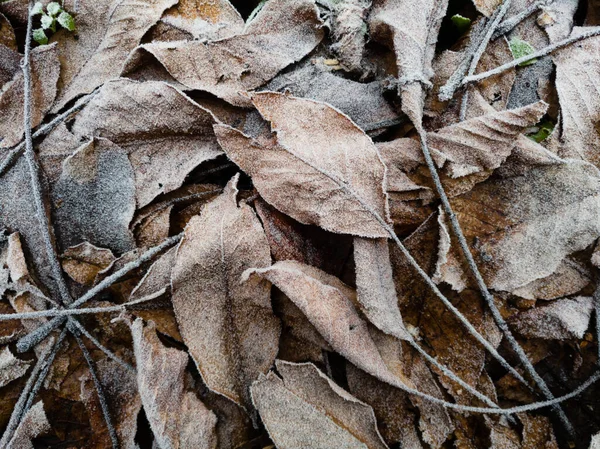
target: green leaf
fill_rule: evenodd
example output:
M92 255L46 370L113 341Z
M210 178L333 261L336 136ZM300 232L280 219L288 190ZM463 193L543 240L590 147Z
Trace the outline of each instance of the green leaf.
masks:
M55 19L47 14L43 14L41 18L41 23L42 29L46 30L47 29L53 29L53 31L54 31L53 27L55 23Z
M455 14L455 15L451 17L451 21L461 34L464 34L470 27L472 20L459 14Z
M62 8L59 3L55 2L52 2L47 5L47 9L48 13L52 16L56 16L58 13L62 11Z
M43 13L43 4L40 2L36 2L33 7L31 11L31 15L33 16L38 15Z
M34 29L32 35L33 39L40 45L44 45L48 43L48 38L45 33L43 29L39 28L40 29Z
M535 52L535 48L527 42L515 37L510 40L509 45L512 55L516 59L529 55ZM538 59L533 59L528 61L520 63L519 66L527 66L535 63Z
M555 126L555 124L549 120L544 120L538 124L539 129L536 133L530 134L526 136L538 143L544 141L552 132Z
M70 31L74 31L76 27L75 26L75 20L69 13L62 11L57 20L60 25L64 28Z

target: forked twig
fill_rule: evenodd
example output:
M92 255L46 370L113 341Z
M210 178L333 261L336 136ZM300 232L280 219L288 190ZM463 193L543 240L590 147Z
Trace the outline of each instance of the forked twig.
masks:
M106 278L86 293L76 301L67 307L69 309L75 309L88 301L105 289L111 286L131 271L139 267L144 263L148 261L161 252L177 243L182 238L183 234L179 234L169 238L159 245L148 250L138 259L127 264L119 270ZM20 339L17 343L16 347L19 352L26 352L45 338L54 329L63 324L66 318L63 316L57 316Z
M519 24L524 20L543 7L551 3L554 0L539 0L522 11L515 15L503 21L498 27L492 36L492 41L503 35L511 31Z

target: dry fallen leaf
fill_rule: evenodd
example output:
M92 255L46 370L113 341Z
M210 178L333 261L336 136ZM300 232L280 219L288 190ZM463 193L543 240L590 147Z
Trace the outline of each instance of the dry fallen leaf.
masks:
M190 220L178 249L172 273L173 305L182 336L205 382L210 389L251 410L248 387L261 374L266 373L273 363L277 353L280 328L279 322L272 312L269 295L270 289L266 283L241 283L241 275L245 270L255 267L266 267L270 265L269 247L263 230L256 216L247 204L237 205L237 189L238 175L229 182L221 195L205 206L201 215Z
M113 3L93 0L78 0L72 7L77 10L77 35L62 29L52 37L52 41L57 42L60 55L61 67L59 82L59 91L53 110L55 112L80 95L89 93L109 80L118 76L127 56L139 43L145 33L161 16L164 11L175 4L177 0L143 0L139 1L119 0Z
M31 363L27 361L16 358L10 350L9 347L5 347L0 354L0 388L8 384L14 380L24 375L27 371Z
M335 384L312 364L295 364L278 360L277 367L281 379L272 372L262 377L252 385L252 398L269 433L277 447L292 449L311 448L328 448L334 440L337 448L354 448L383 449L387 448L376 428L374 415L371 407L361 402Z
M181 41L170 43L145 44L139 47L126 63L124 74L132 71L140 64L145 64L143 56L148 53L158 60L175 80L188 88L205 91L236 105L249 105L247 91L257 88L271 79L287 66L301 59L314 49L323 37L322 25L314 0L272 0L265 4L255 19L246 26L244 33L219 41L208 43L196 41Z
M134 171L137 203L138 208L144 206L161 193L165 193L180 187L188 174L202 162L213 159L221 154L211 128L215 120L211 113L188 98L180 91L162 82L140 83L123 79L106 83L97 95L77 117L72 129L74 134L80 138L93 137L103 137L110 140L126 151ZM134 121L129 119L132 114L139 118Z
M194 391L184 391L184 378L188 357L184 352L164 346L158 338L153 321L146 325L138 317L132 325L132 333L136 360L138 388L143 406L157 443L162 448L179 448L192 447L202 449L217 448L215 429L216 417L196 396Z
M306 224L315 224L327 230L367 237L383 237L388 235L374 216L373 211L384 221L387 217L386 198L383 188L385 168L371 139L344 115L326 104L270 92L264 92L253 95L253 101L259 111L270 123L277 137L261 137L254 139L226 125L215 125L215 131L219 141L228 156L253 178L256 188L264 199L281 211Z

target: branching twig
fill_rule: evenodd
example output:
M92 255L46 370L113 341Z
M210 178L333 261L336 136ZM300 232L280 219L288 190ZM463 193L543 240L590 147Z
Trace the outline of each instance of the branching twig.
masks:
M465 77L461 84L465 85L473 82L477 82L499 74L523 63L548 55L558 49L562 48L579 41L600 35L600 27L589 27L589 30L579 35L570 37L550 45L542 49L514 60L488 71L477 74L471 76Z
M440 198L442 206L450 221L451 227L459 243L460 248L481 293L492 314L493 319L507 340L512 349L518 357L527 372L535 382L542 392L545 398L549 400L553 400L554 396L542 378L536 371L533 365L513 335L508 326L494 302L494 300L482 276L472 255L467 242L457 218L453 210L441 181L428 147L426 134L422 126L418 125L417 130L419 134L423 154L437 192ZM559 416L566 430L572 435L574 435L574 429L559 405L553 407Z
M69 330L73 332L79 332L85 336L99 349L108 357L117 363L124 368L133 373L136 372L135 368L131 365L124 361L111 351L100 343L92 334L87 331L84 326L75 319L69 320Z
M148 250L138 259L127 264L119 270L106 278L76 301L68 306L69 309L75 309L88 301L105 289L111 286L131 271L139 267L144 263L150 260L156 255L177 243L182 238L183 234L179 234L169 238L159 245ZM65 316L57 316L20 339L17 343L16 347L18 352L26 352L45 338L54 329L63 324L65 320Z

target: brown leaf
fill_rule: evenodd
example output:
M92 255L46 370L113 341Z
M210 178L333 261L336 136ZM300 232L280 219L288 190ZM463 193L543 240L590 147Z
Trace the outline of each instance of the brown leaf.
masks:
M14 356L8 347L5 347L0 353L0 388L19 378L25 374L31 364L31 362L19 359Z
M545 278L556 271L565 257L590 245L600 234L597 215L599 204L599 183L595 168L575 160L561 165L534 168L523 175L512 178L491 180L476 186L469 192L452 200L453 206L468 241L474 242L473 252L488 286L497 290L512 291L537 279ZM456 252L452 260L462 260Z
M510 322L518 333L528 338L557 339L561 340L574 339L582 339L589 326L593 307L593 299L590 297L578 297L571 299L562 299L556 300L547 305L537 307L518 314L511 318Z
M113 253L108 249L96 247L88 242L84 242L80 244L69 248L61 256L63 269L72 279L80 284L89 286L93 285L95 279L98 273L108 267L115 259Z
M474 5L480 13L486 16L491 16L494 11L502 2L502 0L473 0Z
M598 151L600 144L600 103L591 100L596 98L600 87L600 37L593 37L562 49L553 56L553 60L556 66L556 87L559 97L561 112L561 140L560 153L561 157L581 158L600 166L600 155ZM570 36L576 36L586 31L585 27L575 27Z
M86 242L109 249L120 254L130 250L134 247L133 236L128 227L135 210L135 186L134 173L126 152L108 140L100 138L95 138L81 146L70 156L63 163L61 176L53 187L52 198L55 205L54 222L58 239L62 247L66 248Z
M109 80L118 76L128 55L138 44L148 29L159 20L164 10L175 4L177 0L118 0L114 3L91 0L79 0L76 4L77 19L76 20L77 32L73 33L66 30L60 30L50 40L58 42L61 62L61 70L59 82L59 91L53 111L56 112L73 99L83 94L89 93Z
M122 79L106 83L100 91L77 117L73 126L73 133L80 138L95 136L107 138L125 150L128 154L135 175L136 195L138 208L144 206L161 193L169 192L181 186L189 173L202 162L213 159L221 154L211 128L215 120L211 113L188 98L180 91L163 82L150 82L142 83Z
M340 110L355 122L362 130L369 131L389 126L398 122L398 113L389 103L384 96L384 87L382 82L374 81L367 83L362 83L336 75L319 60L312 59L293 71L282 73L265 86L266 90L285 92L289 91L295 96L324 102Z
M33 439L41 434L48 432L51 428L44 411L44 406L43 401L39 401L29 409L20 422L11 440L7 444L6 449L34 449Z
M527 414L526 413L518 415L523 425L523 434L522 449L536 449L540 448L547 449L558 449L558 446L551 422L546 416Z
M137 370L137 382L142 404L158 445L163 448L181 448L192 447L202 449L217 448L215 428L216 424L216 417L196 396L194 392L184 390L184 378L188 357L184 352L164 346L158 338L153 321L146 325L138 317L132 325L132 332Z
M398 304L396 291L394 283L387 239L374 239L354 238L354 256L356 268L357 297L362 311L369 320L382 331L399 339L406 339L410 338L404 325Z
M0 14L0 44L12 50L17 51L17 45L14 30L9 21L1 12Z
M180 0L175 6L167 10L161 19L162 22L170 27L189 33L191 38L199 40L207 40L212 41L227 38L242 32L244 28L244 20L232 4L227 0Z
M386 442L391 446L399 443L401 448L423 449L417 429L415 412L407 396L404 392L376 379L349 363L345 367L350 392L359 399L372 406L378 423L378 428Z
M381 380L395 386L404 384L385 363L393 362L382 357L366 323L359 315L354 306L351 298L355 297L355 292L336 278L317 269L294 261L284 261L267 268L249 270L245 273L244 278L257 276L268 280L277 287L299 307L309 320L335 351L360 368Z
M301 59L316 47L323 37L322 25L314 0L270 0L261 10L257 17L247 25L244 34L215 42L205 43L198 41L181 41L170 43L154 43L141 45L127 62L123 74L133 71L143 62L144 54L149 54L159 61L174 79L188 88L208 92L233 104L241 106L249 106L247 92L265 84L287 66Z
M173 304L181 334L207 386L211 389L250 409L250 403L248 390L251 382L271 367L277 353L280 326L271 309L269 284L263 283L241 283L241 275L247 269L254 267L267 267L271 263L267 240L257 217L247 204L237 205L237 185L238 175L231 180L221 195L204 207L202 215L192 218L185 230L185 235L177 250L176 261L172 272Z
M312 364L294 364L289 362L277 361L277 368L283 380L271 373L252 384L252 397L270 436L277 446L283 448L330 448L332 440L336 442L336 448L387 448L376 428L375 416L371 407L361 402L335 384Z
M253 101L259 111L270 123L277 136L277 142L272 138L251 138L231 127L224 125L215 125L215 131L220 143L229 157L252 177L255 186L263 198L282 212L305 224L315 224L331 232L346 233L366 237L387 237L387 233L373 215L375 211L383 221L387 218L386 197L383 188L385 168L373 143L354 123L341 113L326 104L270 92L264 92L253 95Z
M58 79L60 69L57 44L34 48L31 53L31 74L32 90L31 121L32 127L39 125L52 105L57 92L56 84ZM5 85L0 93L0 133L0 148L6 148L16 145L22 138L24 133L22 100L24 95L24 84L22 71L18 70L9 84Z

